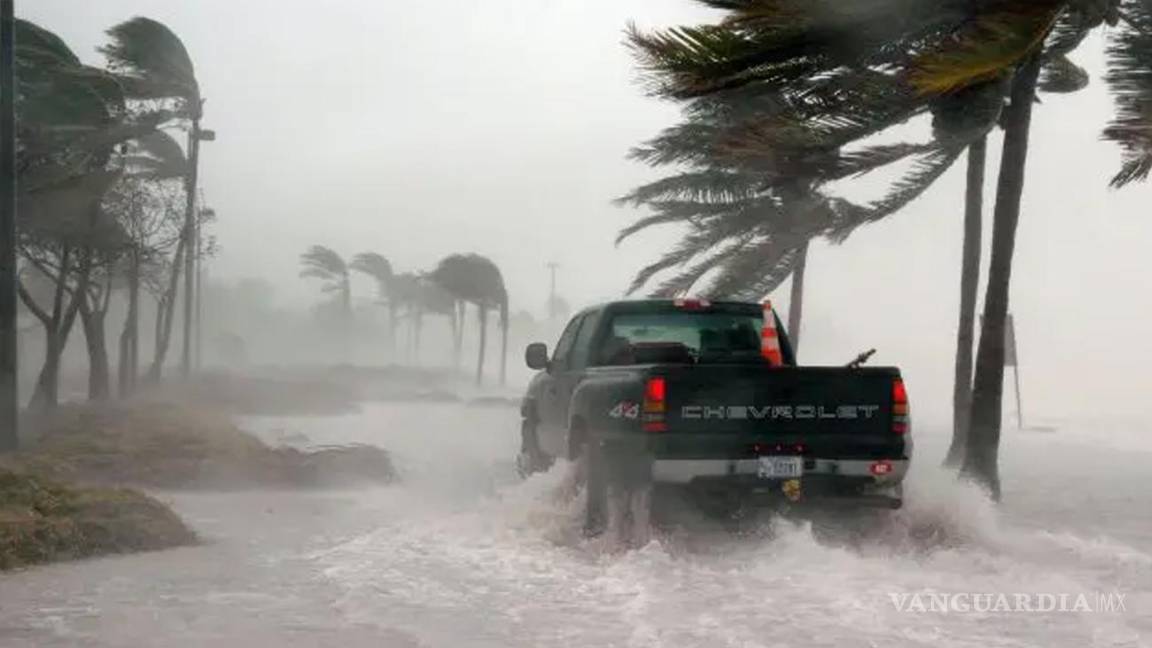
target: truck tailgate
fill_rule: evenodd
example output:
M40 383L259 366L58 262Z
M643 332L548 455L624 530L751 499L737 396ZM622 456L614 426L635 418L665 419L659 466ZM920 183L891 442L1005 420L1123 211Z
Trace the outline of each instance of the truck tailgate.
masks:
M782 452L818 456L894 457L904 455L904 436L893 430L893 388L900 375L895 368L790 367L776 368L757 365L711 365L677 366L654 366L651 375L664 377L666 395L665 418L668 427L657 442L659 454L666 456L717 456L744 457L757 454Z

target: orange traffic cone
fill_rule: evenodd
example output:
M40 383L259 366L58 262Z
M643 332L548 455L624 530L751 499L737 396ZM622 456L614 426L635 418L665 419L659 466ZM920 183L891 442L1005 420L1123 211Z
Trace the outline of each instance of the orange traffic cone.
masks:
M774 311L770 301L764 301L763 306L763 326L761 334L761 354L772 366L784 366L783 358L779 340Z

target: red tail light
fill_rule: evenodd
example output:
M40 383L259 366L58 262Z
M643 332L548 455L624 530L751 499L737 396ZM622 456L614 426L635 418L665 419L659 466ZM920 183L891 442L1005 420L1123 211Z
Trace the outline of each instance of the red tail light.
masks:
M666 380L662 377L654 377L649 379L646 385L645 396L646 403L658 403L663 404L666 397Z
M666 379L662 377L650 377L645 386L643 405L642 429L647 432L662 432L667 430L667 425L665 421L666 401Z
M892 430L894 434L901 435L907 433L909 420L909 402L907 392L903 381L899 377L893 381L892 392Z
M711 302L705 299L689 298L684 298L680 299L676 299L673 303L674 307L685 310L703 310L711 307Z

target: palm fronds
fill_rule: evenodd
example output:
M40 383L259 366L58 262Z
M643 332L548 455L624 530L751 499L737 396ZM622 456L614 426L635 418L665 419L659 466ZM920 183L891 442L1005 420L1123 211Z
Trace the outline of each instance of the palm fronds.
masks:
M130 174L149 179L160 180L184 178L188 171L188 161L184 151L172 136L162 130L152 130L143 136L131 141L128 154L122 160Z
M1104 131L1104 138L1119 145L1123 152L1122 167L1111 180L1112 187L1121 187L1133 181L1146 179L1152 171L1152 4L1146 0L1124 0L1119 7L1123 17L1120 25L1113 33L1106 52L1109 67L1106 77L1116 109L1115 115Z
M301 262L303 269L300 274L300 278L314 278L323 281L322 288L323 292L338 292L347 290L348 267L343 258L333 250L324 246L314 245L301 255Z
M997 78L1014 69L1017 64L1040 49L1064 8L1065 0L1035 0L1023 3L1000 0L991 3L991 9L980 11L964 22L941 47L934 48L914 58L909 75L910 82L922 94L931 96L944 94Z
M178 98L182 101L186 116L199 119L201 108L201 95L193 63L182 41L167 27L161 23L145 17L136 17L113 27L107 32L112 41L99 50L108 58L110 68L124 77L124 90L130 97L140 99Z
M373 252L365 252L355 255L349 265L349 269L363 273L374 279L382 286L386 285L393 277L393 271L391 263L381 254Z

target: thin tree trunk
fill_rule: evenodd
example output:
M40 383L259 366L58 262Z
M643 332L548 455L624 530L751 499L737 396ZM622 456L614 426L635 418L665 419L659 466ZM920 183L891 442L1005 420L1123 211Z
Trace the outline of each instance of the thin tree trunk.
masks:
M988 489L991 496L998 501L1001 493L998 466L1004 368L1005 320L1008 312L1012 261L1025 176L1031 116L1040 64L1039 56L1034 56L1018 70L1012 87L1011 98L1005 121L1005 133L994 215L989 273L984 305L984 314L976 362L969 435L961 474Z
M972 379L975 317L981 260L983 195L985 175L987 136L970 145L968 152L967 178L962 256L960 301L955 360L953 400L953 434L951 444L944 462L945 467L958 467L962 460L967 440L972 393Z
M118 391L121 398L129 397L134 391L138 372L140 261L138 251L134 249L131 253L128 281L128 308L123 330L120 337L119 363L118 374Z
M110 366L106 343L105 328L105 319L106 311L92 308L86 303L87 297L80 297L81 301L80 310L80 317L85 337L87 350L89 358L89 400L96 401L104 401L110 397Z
M449 358L451 362L455 363L459 352L458 345L458 330L461 325L461 323L458 318L458 310L456 305L454 302L451 306L450 319L452 342L452 358Z
M80 307L81 293L87 291L88 283L87 275L90 268L86 260L83 265L76 293L66 308L62 309L62 302L58 293L50 326L45 327L46 350L44 363L29 404L29 409L43 413L54 410L59 405L59 377L62 355ZM66 275L59 280L66 281ZM66 268L67 263L61 266Z
M117 355L117 391L118 397L122 399L127 398L131 395L131 390L128 379L130 346L129 334L125 327L118 338Z
M789 311L788 338L791 343L794 355L798 357L802 319L804 284L809 244L807 240L799 250L795 266L793 270Z
M389 302L389 349L392 360L395 364L399 358L397 343L398 315L398 307L395 303Z
M55 326L45 329L45 358L29 403L29 410L37 412L46 412L56 408L58 404L58 385L59 365L61 356L59 334Z
M423 310L419 308L414 312L413 319L413 364L420 365L420 351L422 334L423 318Z
M454 360L456 371L459 372L461 368L463 360L463 345L466 325L467 305L467 301L459 300L457 303L457 316L458 326L454 343Z
M180 273L185 256L186 241L182 237L177 246L173 260L169 283L162 307L157 312L157 330L153 361L148 373L148 381L157 382L161 379L164 365L171 338L172 326L174 319Z
M486 305L478 304L479 330L479 351L476 376L476 385L479 386L483 384L483 374L486 346L488 311Z
M500 313L501 335L500 383L502 387L507 385L507 356L508 346L509 320L508 305L506 303L502 305Z
M198 119L194 119L189 133L188 156L189 169L186 179L186 208L184 228L184 237L186 244L186 253L184 257L184 308L183 349L181 361L181 374L186 379L190 377L191 371L192 347L193 340L192 321L194 305L194 273L195 253L197 248L195 239L197 235L196 194L198 182L198 169L200 142L200 124Z

